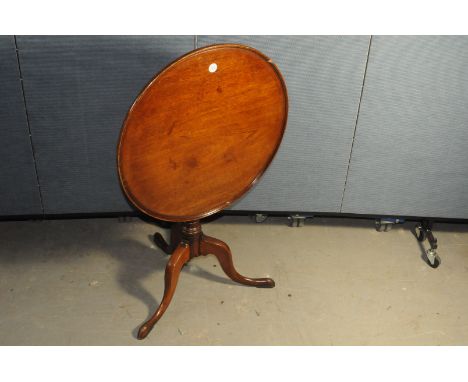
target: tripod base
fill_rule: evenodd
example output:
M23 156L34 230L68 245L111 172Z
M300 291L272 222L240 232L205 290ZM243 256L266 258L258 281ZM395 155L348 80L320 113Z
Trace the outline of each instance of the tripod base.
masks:
M186 263L192 258L212 254L216 256L222 268L228 277L234 281L245 285L266 288L271 288L275 286L275 282L270 278L250 278L240 275L236 270L233 264L232 255L228 246L220 240L203 234L200 221L181 223L174 224L171 233L171 240L170 244L166 243L160 234L156 233L154 237L155 242L165 253L172 253L165 270L165 288L163 298L158 308L151 318L140 327L138 334L138 339L144 339L164 313L169 305L174 294L182 267Z

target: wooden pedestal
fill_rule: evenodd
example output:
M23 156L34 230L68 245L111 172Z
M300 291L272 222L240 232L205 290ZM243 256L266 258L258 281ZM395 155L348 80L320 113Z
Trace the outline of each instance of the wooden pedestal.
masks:
M164 313L169 305L174 294L182 267L186 263L192 258L199 256L211 254L215 255L226 275L234 281L246 285L264 288L271 288L275 286L275 282L270 278L250 278L243 276L237 272L234 266L231 252L227 244L220 240L206 235L202 231L201 224L199 220L192 222L174 224L171 231L171 239L169 245L158 232L154 236L154 242L165 252L171 255L166 267L165 274L165 288L163 298L158 308L151 318L140 327L138 334L138 339L144 339Z

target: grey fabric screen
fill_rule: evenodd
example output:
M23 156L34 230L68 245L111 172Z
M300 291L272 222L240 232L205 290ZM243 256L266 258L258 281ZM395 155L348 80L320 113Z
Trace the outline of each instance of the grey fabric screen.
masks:
M33 215L42 213L39 188L37 180L28 128L21 84L14 37L10 36L0 36L0 215Z
M135 97L152 77L173 60L197 47L226 42L246 44L258 49L273 59L284 75L289 94L289 118L285 136L276 157L262 179L245 197L231 207L235 210L307 212L335 212L381 215L468 218L468 36L374 36L369 48L370 36L16 36L0 36L0 215L41 215L43 206L45 214L100 213L133 211L119 186L116 164L116 145L123 120Z
M194 48L194 36L189 36L18 36L17 40L32 134L35 145L38 172L46 214L119 212L131 210L119 186L116 165L116 147L120 130L127 111L140 91L151 78L172 60Z
M342 198L366 62L370 37L365 36L197 36L198 47L215 43L226 42L245 44L256 48L271 58L279 67L285 79L289 97L289 112L287 129L281 146L273 162L260 181L244 198L233 206L233 210L296 211L315 211L340 212Z
M352 213L457 218L468 218L468 36L375 36L372 40L364 89L342 212Z

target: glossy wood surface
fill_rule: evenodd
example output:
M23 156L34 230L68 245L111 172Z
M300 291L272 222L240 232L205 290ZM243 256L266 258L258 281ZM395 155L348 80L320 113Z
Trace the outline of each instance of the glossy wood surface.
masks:
M237 272L233 263L232 254L230 249L227 244L220 240L203 234L200 221L196 221L186 223L173 225L171 235L171 244L166 243L161 235L155 235L155 243L166 252L170 248L178 241L166 267L165 276L165 285L164 294L160 304L153 315L139 328L138 335L138 339L144 339L163 315L172 300L183 265L193 258L213 254L217 259L226 275L232 280L238 283L259 288L274 288L275 282L270 278L252 278L244 276Z
M226 207L245 193L266 169L276 152L282 138L287 118L287 96L284 82L277 68L266 56L251 48L239 45L223 44L199 49L182 57L170 65L155 77L142 92L129 111L121 134L118 152L118 165L122 186L129 199L142 211L158 219L177 222L193 221L214 213Z
M138 333L138 339L142 339L146 337L156 323L162 316L168 307L171 301L175 291L180 273L183 266L190 258L190 249L188 245L181 242L175 250L166 266L165 275L165 286L163 298L158 308L151 318L140 327Z

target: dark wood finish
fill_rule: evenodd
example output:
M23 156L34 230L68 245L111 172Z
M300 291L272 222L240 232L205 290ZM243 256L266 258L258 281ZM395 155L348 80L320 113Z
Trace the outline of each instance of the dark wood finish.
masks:
M166 267L165 274L165 288L163 298L157 310L149 320L140 327L138 334L138 339L142 339L146 337L158 320L159 320L166 310L174 294L181 269L186 262L190 259L190 247L185 243L180 243L179 245L172 255Z
M180 242L181 240L181 227L182 227L180 223L174 223L171 229L170 243L167 243L159 232L156 232L153 237L155 244L167 254L172 254L172 253Z
M268 166L277 150L285 129L288 108L286 88L280 72L270 59L254 49L242 45L224 44L199 49L189 53L171 64L161 72L146 86L130 109L121 133L118 149L118 165L121 184L128 198L142 211L154 218L174 222L169 243L157 232L154 236L155 243L166 253L172 253L166 268L164 296L156 312L139 330L138 339L145 338L164 313L173 297L183 264L195 257L210 254L215 255L224 271L233 281L250 286L272 288L275 284L271 278L248 278L238 273L234 266L230 249L224 242L203 234L199 220L226 207L245 193L259 178Z
M157 219L180 222L196 220L212 214L226 207L245 193L265 170L276 152L282 138L287 118L287 98L284 83L275 65L265 56L251 48L228 44L208 47L191 52L170 65L154 78L142 92L129 111L121 133L118 151L118 165L122 186L127 196L140 210ZM208 70L214 63L217 67L213 73Z
M270 278L252 278L246 277L238 273L234 266L231 252L227 244L222 241L203 234L200 221L191 222L185 223L178 227L173 227L173 231L178 230L181 235L181 240L177 247L171 256L166 268L165 275L165 288L163 298L158 308L151 318L140 327L138 334L138 339L144 339L149 333L166 310L174 294L179 276L183 265L191 259L195 257L211 254L215 255L226 275L234 281L244 285L253 286L261 288L271 288L275 286L275 282Z
M234 281L246 285L264 288L271 288L275 286L274 280L270 278L255 278L255 279L246 277L239 274L234 267L231 251L227 244L220 240L204 235L203 236L201 246L201 254L203 255L212 254L216 256L222 268L228 277L229 277Z

